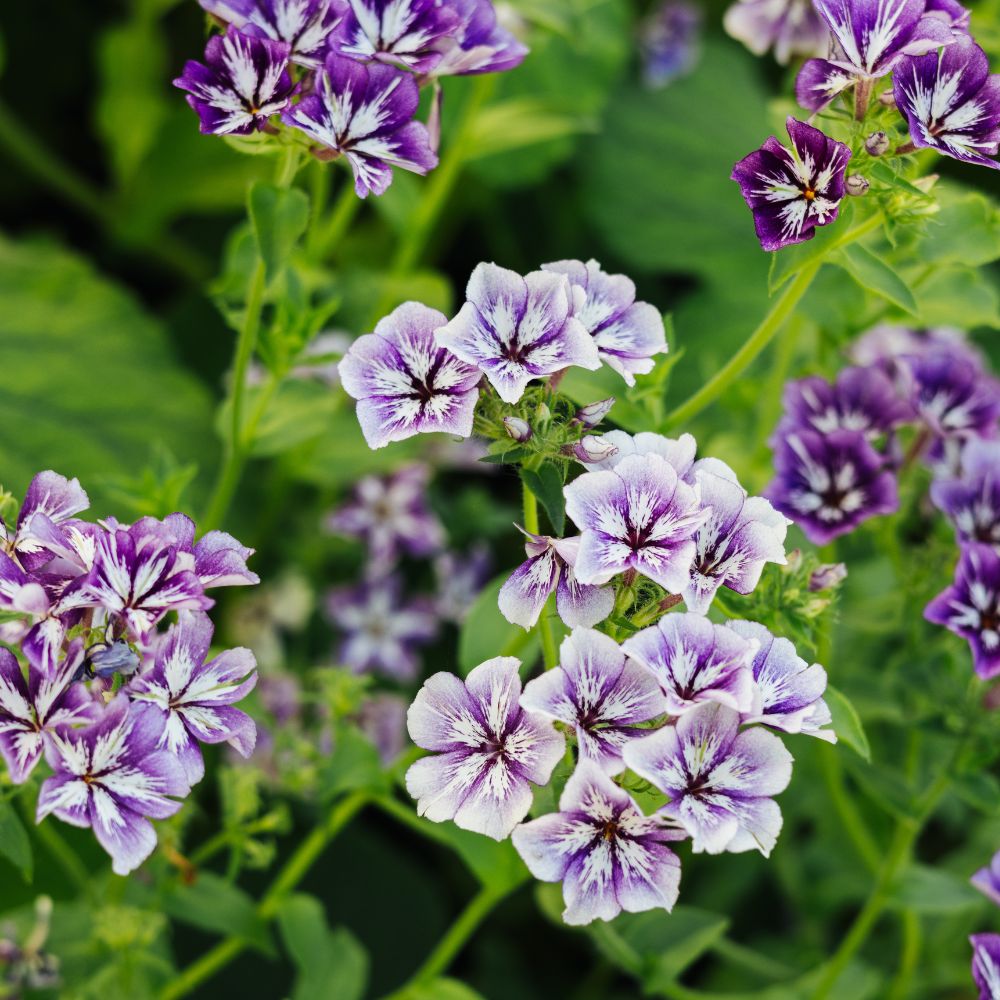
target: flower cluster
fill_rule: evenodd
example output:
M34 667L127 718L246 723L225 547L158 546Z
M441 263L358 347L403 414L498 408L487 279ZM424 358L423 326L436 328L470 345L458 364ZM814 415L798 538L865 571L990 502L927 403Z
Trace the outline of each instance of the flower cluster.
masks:
M44 755L49 775L42 781L38 802L38 821L52 813L74 826L91 827L120 875L135 869L153 850L157 838L150 820L171 816L205 772L200 744L226 742L246 757L254 748L256 732L253 721L235 706L256 683L256 662L248 649L230 649L210 659L213 626L206 612L215 602L206 594L210 588L258 583L245 561L253 553L225 532L211 531L195 542L195 524L179 512L162 520L146 517L129 526L110 518L94 523L78 518L90 503L79 483L47 470L35 476L10 528L0 519L0 639L22 655L0 647L0 750L13 783L26 782Z
M208 40L203 62L189 61L175 85L188 93L187 100L199 116L202 133L234 136L278 132L278 121L290 132L290 140L305 143L320 160L343 156L352 167L357 195L382 194L391 183L393 167L424 174L437 165L435 130L415 120L421 84L433 83L439 97L439 77L503 71L519 65L528 50L499 24L490 0L200 0L201 4L226 30Z

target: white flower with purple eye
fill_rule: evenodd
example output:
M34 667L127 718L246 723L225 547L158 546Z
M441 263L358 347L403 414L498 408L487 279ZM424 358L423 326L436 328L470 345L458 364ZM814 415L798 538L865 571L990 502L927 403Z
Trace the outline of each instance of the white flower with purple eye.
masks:
M696 549L693 535L711 513L701 506L697 490L680 480L674 468L658 455L627 457L611 470L585 473L565 487L566 513L582 531L579 551L574 568L577 579L584 584L604 584L621 572L634 571L656 582L672 593L681 593L688 584Z
M534 627L550 595L555 591L557 611L561 620L571 627L596 625L610 615L614 605L614 592L612 588L580 584L573 569L579 553L580 538L554 538L526 533L525 549L528 559L518 567L502 587L498 596L499 609L507 620L526 629Z
M285 43L246 34L231 26L225 34L212 36L207 42L203 64L189 59L182 75L173 81L174 86L188 92L187 101L199 116L201 133L221 135L245 135L264 127L270 118L287 108L296 88L288 72L289 46Z
M178 622L156 643L153 666L129 682L124 692L135 702L134 714L160 733L157 749L165 750L179 760L189 784L194 785L204 777L204 763L198 743L227 743L244 757L250 757L256 741L256 727L252 718L232 705L247 695L257 683L256 662L252 652L243 648L228 649L206 663L214 629L207 615L181 611Z
M428 74L433 77L497 72L512 69L520 64L528 53L527 47L497 22L497 15L491 0L450 0L449 6L458 16L458 23L451 29L449 41L445 44L443 57Z
M989 865L976 871L970 880L972 885L978 889L994 903L1000 906L1000 850L994 854Z
M0 516L0 552L6 551L26 570L34 570L70 546L69 533L76 523L75 515L89 508L89 498L77 479L70 480L50 470L39 473L32 479L17 517L13 530L9 530ZM53 545L53 536L61 541Z
M660 812L678 822L691 834L693 851L714 854L758 849L766 858L775 845L782 823L781 811L772 797L785 789L791 778L793 758L777 736L761 728L739 730L739 714L725 705L708 703L682 715L675 726L665 727L644 738L628 742L623 752L627 766L671 798Z
M600 359L621 375L628 385L635 385L635 375L651 373L655 365L654 356L668 351L662 314L649 303L635 301L635 285L627 276L606 274L595 259L585 263L575 260L565 260L542 265L542 271L565 275L573 286L582 290L585 297L582 305L576 305L574 315L592 337L599 353Z
M666 713L667 705L653 676L635 661L626 658L625 651L610 637L591 629L577 628L561 643L558 665L528 683L521 698L521 706L574 728L581 758L593 761L609 774L619 774L625 767L620 750L627 741L646 732L635 727Z
M127 698L119 695L106 709L102 719L83 728L50 734L45 757L55 773L41 785L37 810L37 822L52 813L65 822L78 827L92 827L99 843L111 857L113 872L124 876L136 868L151 854L156 844L156 833L149 819L163 819L176 813L190 789L179 761L171 753L157 748L160 733L151 720L142 720L132 713Z
M645 816L632 799L595 765L582 759L563 790L558 811L516 827L511 840L534 877L547 882L562 881L565 905L563 920L570 925L585 925L596 919L611 920L621 912L639 912L659 908L671 911L679 893L680 861L667 844L687 837L683 832L666 825L661 818Z
M572 365L597 370L601 363L596 343L573 313L583 302L583 291L572 287L565 276L539 271L523 276L491 263L480 263L471 274L466 291L467 300L455 318L435 332L438 343L462 360L481 369L504 402L517 403L530 380L554 374Z
M91 696L84 685L75 683L84 659L81 642L75 642L59 664L47 665L40 662L30 664L26 683L20 664L10 651L0 648L0 752L3 756L12 782L20 785L28 778L41 756L48 735L59 728L93 721L99 717L101 707Z
M990 546L979 543L966 543L961 548L953 583L927 605L923 615L927 620L944 627L967 640L972 650L975 671L982 678L989 679L1000 674L1000 555Z
M357 401L357 415L366 441L373 450L420 433L442 432L465 438L471 435L481 373L442 348L434 339L434 330L445 323L445 315L411 301L400 306L377 324L374 333L357 338L339 365L339 370L345 391Z
M211 15L241 29L245 33L285 43L290 47L290 60L302 66L314 69L320 65L331 33L344 15L344 0L199 0L200 5Z
M965 442L960 455L958 475L944 476L933 481L930 487L930 499L944 513L954 526L960 542L976 541L1000 547L1000 441L973 437Z
M521 684L518 674L520 661L512 657L496 657L471 670L464 683L452 674L440 672L425 681L408 712L408 729L414 744L435 754L416 761L406 773L406 786L417 802L418 812L434 822L453 820L459 827L503 841L527 814L532 802L531 784L544 785L564 752L565 740L548 721L520 707Z
M732 470L716 459L704 468L700 462L694 466L694 475L699 487L702 506L710 511L710 517L699 527L695 537L696 553L688 584L682 593L688 610L702 614L707 612L719 588L724 586L740 594L750 594L759 582L765 563L785 564L785 539L789 520L773 508L770 502L762 497L750 497L737 480Z
M904 59L894 72L894 92L897 105L907 119L911 141L917 148L931 148L955 159L1000 170L1000 162L994 159L1000 147L1000 75L990 74L987 55L970 37L964 36L940 51Z
M391 66L359 63L349 58L331 53L326 56L313 90L297 104L281 113L284 125L299 129L335 155L344 155L350 163L354 176L356 194L364 199L370 191L380 196L391 183L393 166L423 175L437 165L437 157L431 148L429 133L423 124L413 120L419 100L418 87L412 76Z
M753 151L735 164L730 178L739 184L744 199L752 212L756 234L764 251L773 251L814 238L816 226L824 226L836 221L840 203L845 194L845 174L852 153L849 148L810 125L789 117L785 123L792 146L786 148L773 136L769 137L759 150Z
M973 947L972 972L973 978L979 991L979 1000L1000 1000L1000 935L992 933L972 934L969 939Z
M797 654L793 645L788 639L773 636L765 626L751 621L729 621L725 625L747 641L758 644L751 665L756 690L753 711L743 716L743 723L760 723L785 732L809 734L831 743L837 743L836 733L831 729L823 728L832 722L829 709L822 697L827 685L827 674L819 663L809 665Z
M665 697L667 711L672 715L682 715L704 702L716 702L740 712L750 712L754 701L753 678L749 668L758 646L755 641L746 639L698 614L676 612L664 616L659 622L629 637L622 645L622 651L648 672L657 682Z
M741 42L754 54L759 56L772 49L775 60L785 66L793 56L819 56L828 48L829 31L810 0L737 0L725 13L723 23L726 33Z
M814 0L816 9L834 35L833 54L830 59L810 59L802 66L796 81L796 97L801 106L813 112L820 110L838 95L856 84L869 87L874 79L883 77L893 71L905 56L919 56L951 43L955 37L951 27L939 12L926 16L926 0L867 0L863 3L853 0Z
M460 28L461 16L456 8L439 0L348 0L347 12L330 43L333 50L353 60L374 61L398 65L419 73L426 73L434 69L454 42L451 37Z
M612 469L627 458L634 456L656 455L671 465L681 479L688 481L694 465L697 446L695 439L691 434L685 433L675 440L653 432L643 432L633 435L621 430L613 430L600 435L592 435L582 440L592 442L599 443L608 454L595 461L581 461L589 471L606 470Z

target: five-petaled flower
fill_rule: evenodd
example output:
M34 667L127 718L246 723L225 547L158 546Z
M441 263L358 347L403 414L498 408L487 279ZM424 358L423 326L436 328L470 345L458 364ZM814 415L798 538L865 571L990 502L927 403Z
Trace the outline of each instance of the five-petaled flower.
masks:
M74 516L89 507L89 498L77 479L70 480L49 470L38 473L30 483L13 528L9 530L0 515L0 552L8 552L24 569L35 570L67 549L73 549L72 533L79 523Z

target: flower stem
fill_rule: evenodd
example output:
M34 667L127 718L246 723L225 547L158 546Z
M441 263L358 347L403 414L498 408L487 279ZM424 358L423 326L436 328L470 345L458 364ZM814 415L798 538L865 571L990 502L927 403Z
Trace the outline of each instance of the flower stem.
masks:
M368 802L368 792L360 791L345 798L332 807L325 821L319 825L303 840L278 874L257 906L257 915L264 920L270 920L275 916L287 894L295 888L331 841L355 816ZM236 935L225 939L184 970L159 993L158 1000L177 1000L188 995L202 983L223 968L249 946L248 942Z
M821 764L829 798L832 802L843 827L858 854L870 871L876 872L880 864L882 853L844 785L843 770L837 749L831 746L822 746L820 750Z
M550 669L558 664L558 652L549 617L550 607L553 599L551 595L542 610L535 628L538 630L542 646L545 668ZM524 529L535 536L540 533L538 507L537 499L526 483L522 482L523 508Z
M336 200L324 227L318 225L309 233L308 248L310 258L317 261L325 260L338 248L363 202L355 192L352 180L348 176Z

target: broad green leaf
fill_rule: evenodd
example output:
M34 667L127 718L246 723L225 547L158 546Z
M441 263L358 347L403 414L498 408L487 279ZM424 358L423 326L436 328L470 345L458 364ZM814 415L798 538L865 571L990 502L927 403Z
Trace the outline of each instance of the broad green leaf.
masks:
M867 762L871 761L870 746L859 716L851 702L836 688L828 683L824 698L831 712L833 727L839 739L848 745Z
M342 413L345 402L342 394L323 384L295 379L288 379L283 382L267 403L255 431L251 449L253 454L259 456L281 455L332 430L339 409ZM247 393L245 412L252 413L265 389L258 387ZM228 429L231 410L226 404L218 410L217 426Z
M986 815L993 816L1000 814L1000 781L993 775L985 771L975 771L955 776L952 786L952 791L965 802Z
M599 123L595 120L552 107L550 102L526 96L506 100L488 106L477 117L474 124L470 160L506 152L541 143L566 138L585 131L595 132Z
M27 882L32 881L33 869L33 854L29 839L22 823L12 803L4 800L0 805L0 853L15 866Z
M921 323L927 326L957 326L967 330L982 326L1000 327L1000 298L995 278L984 269L977 270L967 267L932 266L929 273L914 289Z
M912 291L899 274L877 255L859 243L855 243L841 248L833 257L833 261L845 269L857 283L866 289L880 296L899 308L913 315L918 315L918 307Z
M273 946L266 923L257 914L254 901L246 892L212 872L201 872L193 885L175 887L164 895L163 910L175 920L225 936L236 936L262 951L272 953Z
M562 536L565 525L565 501L563 493L563 478L561 469L553 463L547 463L537 470L522 468L521 475L524 482L544 508L556 536Z
M903 871L894 885L890 896L891 904L899 908L929 914L945 914L982 909L985 897L969 884L968 878L958 876L938 867L914 863Z
M268 282L272 282L284 267L298 240L304 232L309 218L309 199L303 192L295 188L280 188L272 184L257 182L251 187L248 197L248 212L259 255L264 264Z
M347 791L365 788L384 788L388 784L377 750L358 728L342 722L335 731L333 750L321 775L322 795L328 799Z
M539 642L536 631L528 631L507 621L500 612L497 602L500 589L510 575L505 572L495 578L480 592L462 624L459 638L458 665L460 672L465 675L482 662L500 655L513 655L521 659L523 664L528 665L534 662L539 653Z
M927 220L923 232L914 231L906 242L909 257L923 264L956 264L976 267L1000 259L1000 207L994 199L980 192L973 192L954 184L942 183L934 188L940 207L938 212Z

